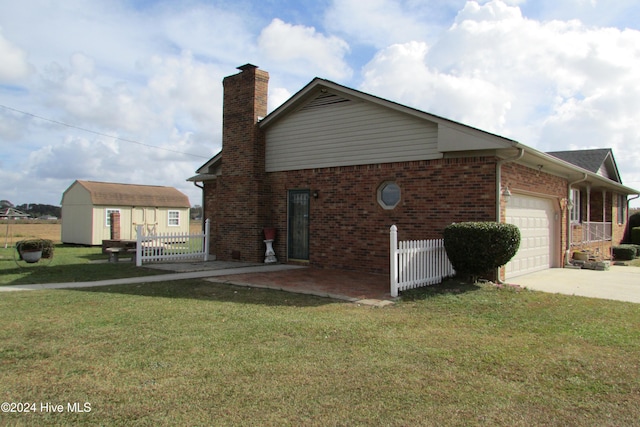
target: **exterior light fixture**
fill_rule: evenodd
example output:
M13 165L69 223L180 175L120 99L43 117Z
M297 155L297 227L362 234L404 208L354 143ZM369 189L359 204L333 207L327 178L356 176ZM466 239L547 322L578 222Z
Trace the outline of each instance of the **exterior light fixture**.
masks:
M510 200L512 195L508 187L504 187L501 193L501 194L505 202L506 203L508 204Z

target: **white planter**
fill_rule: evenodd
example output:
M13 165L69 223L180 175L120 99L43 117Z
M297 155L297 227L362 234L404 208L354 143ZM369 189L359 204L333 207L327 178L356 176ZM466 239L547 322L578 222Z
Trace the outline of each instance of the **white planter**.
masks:
M35 263L39 261L41 259L42 255L42 250L38 251L21 252L21 256L24 261L28 263Z

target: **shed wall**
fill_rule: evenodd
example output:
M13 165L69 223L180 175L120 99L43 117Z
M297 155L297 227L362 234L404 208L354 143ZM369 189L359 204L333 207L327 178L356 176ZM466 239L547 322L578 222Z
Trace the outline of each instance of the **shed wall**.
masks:
M92 229L93 223L91 198L87 190L79 184L75 183L63 194L61 213L62 218L61 223L61 242L71 244L92 245Z

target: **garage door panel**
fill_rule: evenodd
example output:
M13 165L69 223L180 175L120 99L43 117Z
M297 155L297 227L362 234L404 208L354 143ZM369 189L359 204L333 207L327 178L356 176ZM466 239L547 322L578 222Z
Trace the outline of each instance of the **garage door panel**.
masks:
M553 246L553 223L552 219L554 215L552 200L535 197L520 195L513 195L506 209L506 222L517 226L521 233L521 245L515 256L506 266L506 274L508 278L537 271L551 267Z

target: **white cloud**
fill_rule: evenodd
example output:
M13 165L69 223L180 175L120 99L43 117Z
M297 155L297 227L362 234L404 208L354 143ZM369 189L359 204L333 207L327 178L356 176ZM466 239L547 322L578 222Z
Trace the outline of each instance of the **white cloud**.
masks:
M307 72L304 70L315 70L319 73L329 78L346 79L350 77L352 71L345 61L344 56L349 50L348 44L343 40L334 36L326 36L317 32L315 28L299 25L292 25L284 22L279 19L274 19L261 33L258 39L258 46L261 53L271 61L279 63L279 67L288 67L290 73Z
M471 74L458 76L441 72L427 65L428 48L424 43L413 42L405 44L392 46L378 53L364 69L365 80L361 89L426 111L489 131L498 132L504 124L506 115L511 105L510 94L493 82Z
M27 61L27 56L24 51L13 44L3 36L3 35L0 31L0 58L3 58L0 62L0 84L5 83L9 83L17 81L27 77L30 71L30 67Z
M455 13L464 0L434 0L426 1L404 0L333 0L326 13L324 21L326 27L330 30L343 35L358 44L369 45L379 49L385 48L393 44L401 44L412 41L425 41L429 42L446 27L443 23L448 21Z

